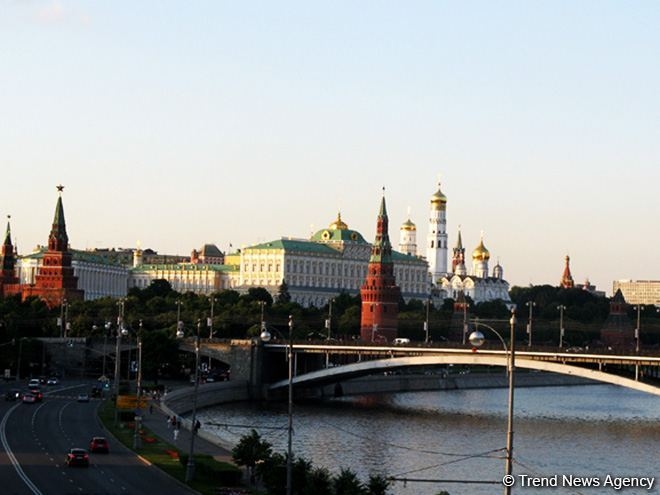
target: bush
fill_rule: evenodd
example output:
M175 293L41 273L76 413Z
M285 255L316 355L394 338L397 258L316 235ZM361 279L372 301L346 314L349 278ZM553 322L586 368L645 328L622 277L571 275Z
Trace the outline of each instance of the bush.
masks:
M240 485L242 477L242 473L240 469L230 464L217 461L211 456L206 454L197 454L194 456L195 464L195 473L200 477L209 479L219 486L236 486ZM180 462L183 466L187 466L189 455L181 453L179 457Z

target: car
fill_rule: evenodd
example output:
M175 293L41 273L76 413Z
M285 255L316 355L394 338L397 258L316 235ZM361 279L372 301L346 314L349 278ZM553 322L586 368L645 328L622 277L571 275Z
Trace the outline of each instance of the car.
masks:
M37 400L35 396L31 393L29 392L27 392L23 394L21 399L23 403L33 403L37 402Z
M22 394L21 390L17 389L10 389L12 390L8 390L5 394L5 400L8 401L13 401L20 400L22 396Z
M41 390L39 389L33 389L29 392L35 397L35 401L37 402L41 402L43 399L43 394Z
M31 379L28 383L28 388L35 387L40 387L41 383L39 380L40 379Z
M93 453L109 453L109 443L105 437L93 437L90 442L89 452Z
M87 450L80 448L71 448L68 452L66 456L65 462L67 466L71 467L75 466L88 467L89 465L89 456Z
M77 401L80 402L89 402L89 395L86 393L80 393L77 398Z
M47 381L47 385L55 385L59 384L59 380L55 377L49 377Z

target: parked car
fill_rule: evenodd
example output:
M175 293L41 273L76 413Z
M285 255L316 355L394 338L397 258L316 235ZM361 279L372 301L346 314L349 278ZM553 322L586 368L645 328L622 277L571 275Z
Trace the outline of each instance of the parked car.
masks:
M74 466L89 467L89 457L88 453L85 449L79 448L71 448L67 453L65 461L66 465L70 467Z
M95 453L109 453L109 443L105 437L93 437L90 442L90 446L89 448L90 452Z

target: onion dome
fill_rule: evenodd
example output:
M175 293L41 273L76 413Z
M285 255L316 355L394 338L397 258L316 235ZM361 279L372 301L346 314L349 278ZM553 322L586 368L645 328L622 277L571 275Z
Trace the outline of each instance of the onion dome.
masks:
M348 225L344 222L341 219L341 214L342 213L338 212L337 219L329 225L329 229L336 230L346 230L348 229Z
M474 250L472 254L473 260L486 261L490 259L490 254L488 250L485 246L483 242L483 237L482 237L478 246Z
M409 219L401 225L401 230L410 231L416 231L416 225Z
M440 182L438 185L438 189L431 197L431 204L434 209L439 210L443 210L446 208L447 198L442 192L440 188Z

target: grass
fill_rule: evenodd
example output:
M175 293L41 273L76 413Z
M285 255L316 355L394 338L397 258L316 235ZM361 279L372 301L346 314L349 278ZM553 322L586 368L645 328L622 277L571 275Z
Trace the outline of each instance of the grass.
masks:
M137 453L157 467L182 483L187 485L204 495L217 495L219 486L217 479L212 472L208 472L204 469L197 469L193 481L185 483L186 466L180 462L179 457L187 455L175 446L162 440L147 428L142 428L142 445ZM128 448L133 450L133 440L134 432L132 422L122 421L121 416L119 422L115 423L115 407L111 400L106 400L101 405L98 411L99 417L106 429ZM232 464L217 461L209 456L195 454L196 466L211 465L212 470L219 471L237 469Z

